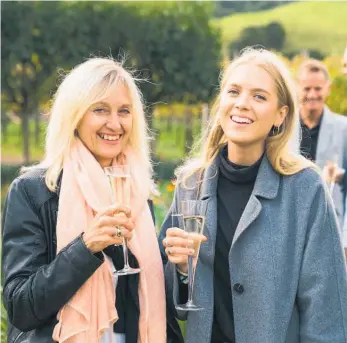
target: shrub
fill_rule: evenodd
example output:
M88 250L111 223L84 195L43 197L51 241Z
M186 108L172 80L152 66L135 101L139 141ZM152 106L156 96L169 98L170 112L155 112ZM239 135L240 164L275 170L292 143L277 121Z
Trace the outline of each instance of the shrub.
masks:
M272 22L265 26L253 26L247 27L242 31L240 36L238 40L231 42L229 46L229 56L233 56L235 52L237 53L244 48L248 46L254 46L259 45L264 47L269 50L273 49L279 51L281 51L284 45L286 33L282 25L278 22Z

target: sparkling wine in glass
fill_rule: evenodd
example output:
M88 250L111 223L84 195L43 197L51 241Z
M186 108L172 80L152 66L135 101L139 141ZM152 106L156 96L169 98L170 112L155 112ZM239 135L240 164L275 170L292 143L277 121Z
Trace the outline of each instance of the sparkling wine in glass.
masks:
M203 232L205 223L206 210L207 202L204 200L188 200L181 203L184 226L184 230L188 233L190 239L194 240L194 247L193 245L194 252L194 256L188 256L188 300L186 304L178 305L177 304L176 309L186 311L198 311L204 309L194 304L193 299L193 294L195 274L197 264L199 255L200 247L201 243L200 236Z
M331 194L332 194L336 185L336 184L335 180L338 175L342 173L342 176L345 172L345 170L338 165L339 157L335 152L329 160L324 161L320 160L317 161L317 164L320 166L324 165L323 170L323 177L327 183L328 186Z
M109 180L111 188L112 199L115 204L119 204L123 205L130 206L131 182L130 165L118 165L116 166L105 167L105 172ZM128 260L128 251L127 244L124 238L122 244L123 247L124 265L123 269L116 271L117 275L129 275L138 273L142 270L139 268L130 268ZM125 215L120 213L115 215Z

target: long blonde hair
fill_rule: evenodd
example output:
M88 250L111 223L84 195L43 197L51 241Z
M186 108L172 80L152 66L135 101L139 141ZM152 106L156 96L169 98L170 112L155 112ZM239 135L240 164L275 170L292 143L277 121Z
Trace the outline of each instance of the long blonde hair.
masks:
M35 168L43 168L47 169L45 179L46 185L51 191L55 191L58 179L63 167L65 157L68 156L76 139L75 131L79 123L91 105L104 97L104 96L112 86L120 82L127 87L132 103L133 112L134 110L132 129L129 140L129 144L133 150L143 167L143 179L150 182L150 191L155 191L154 183L152 179L153 172L150 157L149 143L150 137L145 118L141 93L136 84L136 80L129 72L125 70L121 63L109 58L92 58L78 65L67 74L54 95L47 132L45 146L45 156L43 161L37 165L24 170Z
M179 167L175 172L179 182L183 182L184 186L188 178L197 172L201 172L207 168L217 156L222 146L226 144L227 140L220 123L219 105L222 92L230 75L239 65L252 63L266 71L272 78L275 84L278 100L278 107L288 106L288 111L280 130L277 135L270 135L266 138L265 149L269 160L273 168L281 175L291 175L296 173L305 168L310 167L316 168L312 162L301 156L299 152L301 133L295 88L290 72L283 62L275 54L264 49L258 50L247 48L240 56L226 66L221 75L220 86L220 91L211 109L211 118L206 129L194 146L190 156L183 166Z

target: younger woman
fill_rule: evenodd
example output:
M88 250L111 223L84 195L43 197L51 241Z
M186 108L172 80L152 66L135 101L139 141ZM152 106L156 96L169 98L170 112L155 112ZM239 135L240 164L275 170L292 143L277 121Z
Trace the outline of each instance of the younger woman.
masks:
M179 175L177 188L171 209L176 210L180 208L180 201L197 198L208 202L204 233L207 239L201 246L195 277L194 302L205 309L201 311L176 313L178 318L187 320L187 343L342 343L347 342L347 278L340 232L330 198L322 180L312 164L298 154L298 123L296 97L289 71L276 55L265 50L258 51L248 50L230 64L223 73L219 95L214 106L212 122L202 141L202 146L197 158L188 162ZM195 253L190 239L179 226L177 222L172 225L171 210L161 230L162 245L161 249L167 253L168 261L165 272L169 299L176 304L186 302L187 290L185 275L187 271L187 256Z

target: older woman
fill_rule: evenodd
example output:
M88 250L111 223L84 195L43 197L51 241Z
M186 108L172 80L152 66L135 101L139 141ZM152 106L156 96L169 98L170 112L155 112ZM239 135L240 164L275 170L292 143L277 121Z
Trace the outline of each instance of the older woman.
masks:
M94 58L79 65L68 74L59 87L54 98L46 143L46 154L42 163L29 169L12 183L6 201L3 214L3 240L2 253L4 282L3 297L10 324L8 338L12 342L42 343L53 342L121 342L166 343L166 312L162 263L151 212L147 200L154 189L149 153L147 132L140 92L130 74L118 63L110 59ZM117 164L121 161L130 165L132 185L130 208L112 203L109 186L103 168ZM132 265L141 266L141 274L119 277L116 292L112 272L114 268L119 269L124 265L122 248L115 246L121 244L123 239L127 240L131 252L130 257ZM172 322L173 327L180 341L180 333L176 322Z
M214 109L214 115L198 158L181 170L172 209L180 208L178 201L197 198L207 202L205 234L208 242L202 244L195 274L194 302L205 309L193 312L181 311L176 315L182 319L187 319L187 343L251 343L347 343L347 277L340 232L330 197L321 178L312 163L298 154L298 120L296 106L296 97L289 72L277 56L265 50L248 50L228 66L223 74L220 90ZM161 231L162 249L169 255L165 273L170 290L167 295L176 304L185 302L187 294L185 275L187 271L187 256L196 254L191 245L197 236L188 236L178 225L177 219L172 227L170 212Z

